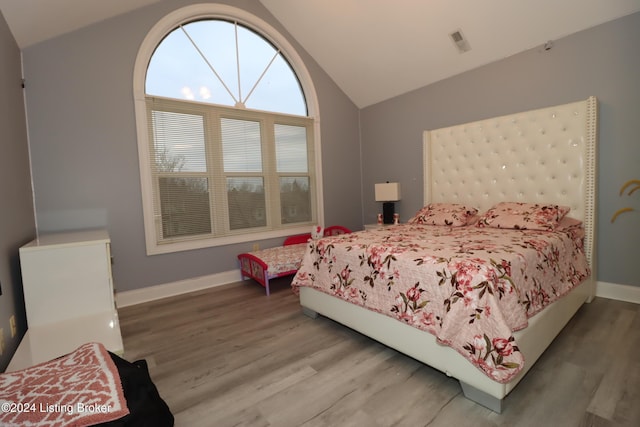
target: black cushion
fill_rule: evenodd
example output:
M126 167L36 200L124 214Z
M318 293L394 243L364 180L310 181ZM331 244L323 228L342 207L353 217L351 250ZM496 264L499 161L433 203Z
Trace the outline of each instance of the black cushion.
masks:
M150 377L146 360L139 360L131 363L110 352L111 357L119 371L124 394L130 413L120 419L101 424L99 426L114 427L134 426L139 427L172 427L174 423L174 418L166 402L161 398L155 385Z

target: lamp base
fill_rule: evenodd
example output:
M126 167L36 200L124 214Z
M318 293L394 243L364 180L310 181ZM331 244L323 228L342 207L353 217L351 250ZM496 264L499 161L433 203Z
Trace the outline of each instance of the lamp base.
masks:
M394 222L395 204L392 202L387 202L383 203L383 223L386 224L393 224Z

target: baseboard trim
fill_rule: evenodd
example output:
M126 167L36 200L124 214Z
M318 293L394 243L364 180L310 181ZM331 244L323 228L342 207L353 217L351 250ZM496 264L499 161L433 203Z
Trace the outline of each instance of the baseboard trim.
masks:
M242 277L239 269L230 271L172 282L134 290L118 292L116 294L116 301L117 307L125 307L192 292L236 282L241 281Z
M242 280L241 271L235 270L168 283L135 290L118 292L116 294L116 302L118 307L123 307L135 305L160 299L240 281ZM624 285L598 281L596 284L596 296L611 299L640 304L640 286Z
M639 304L640 304L640 286L635 286L602 282L598 281L596 284L596 296L611 299Z

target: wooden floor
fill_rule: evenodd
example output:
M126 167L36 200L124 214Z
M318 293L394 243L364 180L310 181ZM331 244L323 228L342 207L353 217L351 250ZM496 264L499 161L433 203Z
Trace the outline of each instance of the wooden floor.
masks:
M243 282L126 308L119 309L126 359L147 359L152 377L175 416L177 426L411 426L640 426L640 305L598 298L580 310L523 380L506 399L503 414L496 414L464 398L457 382L441 373L323 317L314 320L302 314L296 296L289 290L287 279L273 282L271 297L265 296L262 288L252 282Z

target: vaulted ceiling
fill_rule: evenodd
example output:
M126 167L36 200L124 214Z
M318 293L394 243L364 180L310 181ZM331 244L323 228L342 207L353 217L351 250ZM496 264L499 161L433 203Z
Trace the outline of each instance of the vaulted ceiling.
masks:
M571 34L626 15L640 11L640 0L321 0L259 0L282 24L333 79L358 107L362 108L508 56L533 48L543 49L545 44ZM94 23L163 0L0 0L0 8L19 46L23 48ZM460 53L450 35L457 31L463 35L470 50Z

